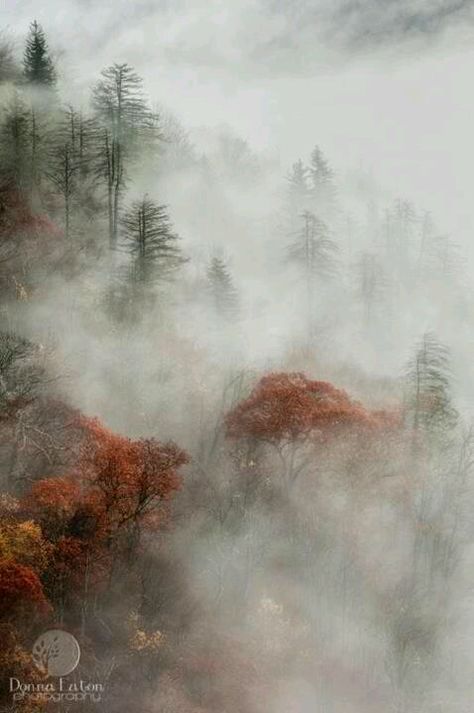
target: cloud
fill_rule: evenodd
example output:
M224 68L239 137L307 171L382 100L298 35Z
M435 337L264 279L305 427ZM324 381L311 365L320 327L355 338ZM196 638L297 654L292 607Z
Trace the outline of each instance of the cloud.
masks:
M464 21L473 22L473 5L472 0L415 0L380 0L374 1L347 0L340 4L332 19L333 25L342 25L345 30L345 39L348 46L352 46L390 42L398 42L415 37L438 35L449 27Z
M277 74L311 73L319 66L343 61L374 51L396 51L408 43L416 43L417 50L443 37L447 31L471 28L474 24L474 0L194 0L191 4L185 0L142 0L131 4L122 0L100 5L87 0L47 0L39 11L31 1L7 12L6 20L17 32L25 31L29 20L36 16L53 30L56 22L60 22L64 46L76 55L81 50L81 62L88 61L91 51L96 60L131 55L127 59L138 66L147 62L157 63L162 67L203 69L246 76L270 76ZM84 58L84 46L89 51Z
M312 70L315 64L326 63L329 57L340 60L376 50L387 51L399 50L406 44L416 42L418 48L442 38L446 32L474 25L474 0L269 0L266 4L268 14L274 26L278 23L281 29L275 36L254 47L253 57L281 67L298 68Z

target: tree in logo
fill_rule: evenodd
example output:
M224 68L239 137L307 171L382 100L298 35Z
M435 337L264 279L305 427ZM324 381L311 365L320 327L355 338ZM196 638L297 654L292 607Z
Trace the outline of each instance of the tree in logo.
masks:
M78 665L80 657L80 647L75 637L71 634L65 631L59 630L50 630L41 635L35 642L32 650L33 660L37 668L50 676L58 677L67 675L73 671Z

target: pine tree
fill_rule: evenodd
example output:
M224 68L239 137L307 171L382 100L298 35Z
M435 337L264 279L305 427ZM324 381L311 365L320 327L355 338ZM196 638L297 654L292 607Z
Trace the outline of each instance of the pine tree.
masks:
M407 393L407 415L415 436L421 432L440 436L449 432L456 424L458 420L458 414L452 403L450 391L450 364L449 351L444 345L440 343L432 333L425 333L422 338L416 350L414 357L409 361L406 371Z
M143 94L141 77L127 64L114 64L103 70L100 79L93 88L92 103L96 117L102 126L98 175L105 180L107 188L109 235L110 246L114 248L117 242L121 199L127 178L127 165L144 145L153 143L158 136L157 118L149 109Z
M289 221L290 226L293 227L301 213L308 208L310 195L309 176L309 171L300 159L292 165L292 167L286 177L287 185L287 192L286 196Z
M22 190L28 190L31 180L29 159L31 150L29 113L25 104L18 91L15 91L9 105L7 107L0 130L1 164L3 177L8 181L13 181L16 187Z
M335 268L335 256L337 252L337 246L331 238L329 229L325 222L310 211L305 211L300 217L300 227L294 235L294 239L287 249L290 260L300 265L311 278L317 277L327 279L333 275Z
M21 74L19 69L15 60L12 44L8 37L0 30L0 84L6 82L15 82Z
M334 173L320 148L316 146L311 154L309 169L308 169L311 185L310 189L318 211L324 211L332 208L335 198L335 194Z
M41 183L50 159L50 133L47 129L44 116L32 105L28 106L20 92L15 90L10 102L6 108L0 128L0 154L1 174L10 180L33 201L40 199Z
M207 288L215 314L224 319L229 319L236 316L238 308L238 301L237 292L235 288L231 277L224 261L218 257L214 257L209 264L207 271Z
M329 230L325 222L309 211L305 211L300 217L301 227L293 235L293 242L289 245L287 250L289 259L297 265L303 273L306 290L308 333L312 335L315 279L327 280L333 276L336 266L336 255L338 250L336 245L330 236Z
M24 76L27 83L34 86L53 87L56 82L56 71L49 53L46 37L42 28L36 20L31 23L24 54Z
M132 258L132 270L131 275L133 283L143 286L170 279L175 271L182 265L185 260L180 249L177 244L179 237L174 231L165 206L159 205L146 196L142 200L134 202L124 214L121 221L123 240L123 248Z

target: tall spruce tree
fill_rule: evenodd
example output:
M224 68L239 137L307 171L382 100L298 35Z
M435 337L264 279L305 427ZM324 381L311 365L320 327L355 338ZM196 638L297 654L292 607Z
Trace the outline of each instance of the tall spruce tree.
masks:
M454 427L458 420L458 414L452 403L450 388L451 379L449 350L431 333L425 333L417 347L414 356L408 363L406 371L407 395L407 413L409 424L413 430L415 438L420 432L441 437L447 435Z
M178 245L179 236L174 232L166 207L156 203L146 195L142 200L136 201L126 210L121 220L123 240L123 249L132 257L132 267L131 274L132 280L135 284L144 286L169 279L185 260Z
M26 45L24 55L24 77L27 83L36 87L51 87L55 85L56 81L56 71L52 60L50 56L47 41L43 30L40 24L35 20L30 25L29 33L26 41Z
M30 122L30 116L26 105L19 92L15 91L9 103L6 108L0 128L0 143L1 173L3 178L13 182L15 186L21 190L26 191L30 188L31 179L30 162L31 143Z
M6 82L14 82L20 77L20 70L16 62L11 41L4 33L3 31L0 31L0 84Z
M127 64L114 64L103 70L100 79L93 88L92 105L97 119L101 126L98 175L105 180L107 191L109 234L110 247L115 247L117 243L121 200L127 178L127 169L130 163L144 146L153 142L157 135L157 121L155 116L150 110L143 94L141 77Z
M236 316L238 308L238 296L231 277L224 261L218 257L214 257L209 264L207 271L207 289L210 299L213 311L219 317L225 319L230 319Z
M317 212L326 212L332 209L335 201L336 189L334 181L334 173L320 148L316 146L311 154L308 171L310 178L310 189Z
M323 220L310 211L305 211L300 217L300 226L292 234L293 239L287 249L287 253L289 260L297 265L301 272L305 283L308 333L311 339L313 328L313 315L316 280L326 281L334 274L336 267L336 255L338 251L337 246L330 236L329 228Z
M335 242L331 239L329 229L325 222L313 213L306 210L300 217L300 225L297 231L292 235L293 241L288 247L288 255L291 261L295 262L303 268L305 273L312 278L316 277L327 279L334 273L337 248Z
M289 229L294 229L298 222L301 213L309 208L310 193L309 176L309 170L300 159L292 165L291 169L286 176L287 187L286 188L286 203L287 221Z

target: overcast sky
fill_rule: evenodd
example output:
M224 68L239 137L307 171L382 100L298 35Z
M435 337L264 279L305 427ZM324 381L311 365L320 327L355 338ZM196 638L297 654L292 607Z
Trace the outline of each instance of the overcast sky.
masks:
M472 126L474 81L474 0L241 0L116 0L98 3L94 0L45 0L41 5L32 0L7 0L2 10L3 26L21 43L30 20L36 17L44 26L54 50L59 53L71 96L77 99L105 64L115 61L129 61L144 77L151 98L167 105L189 126L229 124L257 147L276 150L285 164L307 154L315 143L320 144L336 168L342 171L358 164L370 170L390 188L417 201L422 209L432 210L445 228L462 241L469 241L474 226Z

